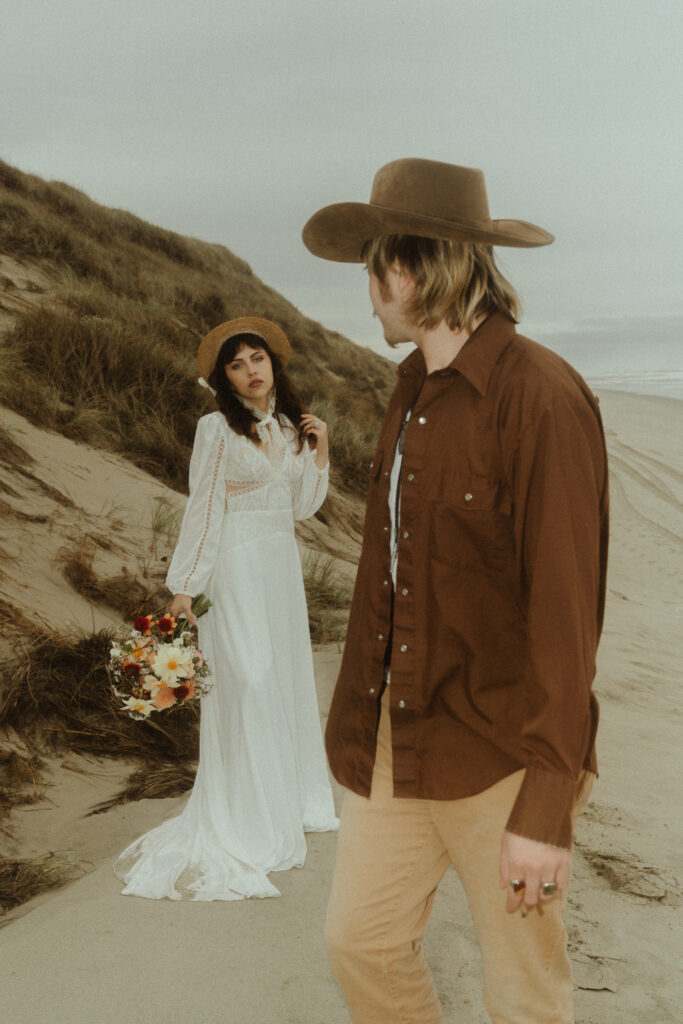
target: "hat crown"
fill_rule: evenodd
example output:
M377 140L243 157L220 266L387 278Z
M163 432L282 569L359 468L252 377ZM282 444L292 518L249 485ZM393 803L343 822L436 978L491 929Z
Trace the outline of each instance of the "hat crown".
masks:
M405 158L390 162L379 169L374 178L370 200L371 205L418 215L467 223L486 228L491 225L484 175L482 170L417 158Z
M215 366L218 354L225 341L240 334L250 334L266 342L270 349L279 356L283 369L288 365L290 354L290 344L284 331L275 323L262 317L250 316L243 316L225 322L212 329L204 338L199 347L197 358L200 375L207 382Z

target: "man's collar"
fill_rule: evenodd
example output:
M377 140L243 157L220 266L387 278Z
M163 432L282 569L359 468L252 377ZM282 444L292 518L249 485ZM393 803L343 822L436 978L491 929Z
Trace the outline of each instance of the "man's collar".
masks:
M500 312L495 312L487 317L475 330L450 364L443 369L434 372L432 376L449 376L455 373L461 374L480 394L485 395L492 370L502 352L516 334L514 323ZM408 377L426 377L426 368L424 358L420 350L416 349L398 367L399 376Z

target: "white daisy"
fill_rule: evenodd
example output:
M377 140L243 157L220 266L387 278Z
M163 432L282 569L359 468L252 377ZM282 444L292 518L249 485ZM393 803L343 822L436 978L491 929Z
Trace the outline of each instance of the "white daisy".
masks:
M180 685L181 681L193 674L192 652L186 648L177 648L172 644L162 644L157 651L154 662L154 674L168 686L173 687Z
M123 703L123 709L140 717L147 718L151 714L155 707L152 701L141 698L134 697L130 697Z

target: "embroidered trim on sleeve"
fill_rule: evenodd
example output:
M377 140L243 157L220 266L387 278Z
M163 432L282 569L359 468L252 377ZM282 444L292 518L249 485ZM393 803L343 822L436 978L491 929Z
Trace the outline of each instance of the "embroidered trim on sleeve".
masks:
M318 473L314 489L313 498L313 505L318 501L318 497L321 487L321 483L325 474L325 467L321 470L316 466Z
M204 530L198 546L197 551L193 565L184 582L184 592L187 592L191 578L195 571L199 563L205 540L208 533L212 509L214 494L226 439L221 438L218 448L207 505L206 520Z

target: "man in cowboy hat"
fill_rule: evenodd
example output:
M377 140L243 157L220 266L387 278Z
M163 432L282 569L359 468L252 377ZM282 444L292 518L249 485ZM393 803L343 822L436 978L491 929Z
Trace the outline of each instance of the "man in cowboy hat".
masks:
M417 347L400 366L370 473L365 532L344 655L327 726L326 744L333 775L347 788L327 928L329 955L354 1020L366 1024L435 1024L443 1019L420 945L439 881L452 863L469 899L483 961L485 1003L494 1024L567 1024L572 1020L572 985L563 924L574 824L594 780L597 704L591 690L604 604L607 537L607 463L597 401L578 374L554 353L517 334L518 298L495 264L492 245L531 247L552 243L553 236L526 221L490 219L482 171L419 159L394 160L376 173L370 203L341 203L321 209L307 223L302 236L310 251L326 259L366 263L372 303L390 345L412 341Z

